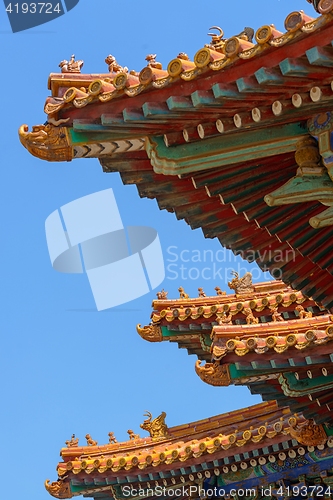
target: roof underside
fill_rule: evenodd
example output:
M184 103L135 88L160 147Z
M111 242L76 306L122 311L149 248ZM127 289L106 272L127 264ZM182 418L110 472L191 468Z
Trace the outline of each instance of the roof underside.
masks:
M315 20L301 12L290 13L286 21L287 32L283 34L268 26L261 27L256 34L257 44L234 37L226 41L223 49L219 52L210 46L198 51L193 62L178 57L163 71L150 66L135 76L126 73L86 75L74 74L50 74L52 94L45 106L50 124L46 130L34 130L30 135L24 127L20 131L21 142L35 155L52 160L97 156L106 172L119 171L125 184L136 184L141 197L156 198L160 208L173 212L193 228L201 227L206 238L219 238L222 245L248 260L256 260L261 269L268 270L276 277L328 308L333 308L333 258L330 246L333 230L331 226L315 230L308 222L326 210L319 199L325 198L325 204L333 203L333 183L327 174L310 181L324 184L303 203L269 207L263 199L295 176L298 166L293 158L297 142L308 135L306 121L329 109L333 102L332 79L333 54L331 5L324 15ZM59 151L54 150L54 135L59 134ZM330 113L325 124L330 127ZM320 151L325 146L319 140Z

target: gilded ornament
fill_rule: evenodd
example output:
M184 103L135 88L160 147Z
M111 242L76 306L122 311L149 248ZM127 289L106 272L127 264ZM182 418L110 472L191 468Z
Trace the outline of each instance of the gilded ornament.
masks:
M203 68L207 66L212 60L210 50L209 48L205 48L201 49L196 53L194 57L194 61L195 65L199 68Z
M275 336L270 336L266 338L266 344L268 348L272 348L276 345L277 341L277 337Z
M333 0L320 0L318 6L318 11L322 14L324 15L330 13L333 9Z
M127 67L123 67L117 63L116 58L112 55L108 55L105 60L105 62L108 66L108 69L110 73L118 73L123 72L128 73L128 69Z
M109 438L109 442L110 444L114 444L117 443L117 439L115 437L113 432L109 432L108 434Z
M166 300L167 298L168 292L164 291L164 289L163 289L159 292L157 292L157 299L160 300Z
M271 313L271 317L273 322L284 321L284 319L282 315L278 311L278 304L277 304L270 307Z
M287 16L287 17L285 21L285 27L288 32L294 32L300 29L305 24L306 20L304 17L304 13L301 11L296 11L291 13Z
M291 42L300 32L287 32L280 37L270 40L269 43L270 45L275 47L279 47Z
M121 72L117 74L112 81L112 82L114 86L117 90L121 90L125 89L126 85L127 85L128 75L126 72Z
M226 343L226 348L228 351L232 351L236 349L237 345L235 340L231 339L229 339Z
M317 336L314 330L308 330L305 334L305 339L309 342L313 342L316 338Z
M131 440L140 439L140 435L139 434L135 434L133 430L129 429L127 432L129 436L130 441ZM121 466L120 462L119 463Z
M65 443L69 449L71 447L76 447L78 446L79 438L77 438L76 439L75 434L72 434L71 440L66 441Z
M152 68L159 69L161 70L162 68L162 64L156 61L157 54L148 54L145 59L147 62L147 66L148 66Z
M218 296L222 296L226 295L226 292L224 291L222 291L220 287L216 286L215 289L216 293Z
M228 366L217 363L207 363L203 366L201 366L201 361L198 359L195 365L195 370L198 376L206 383L210 385L217 386L226 386L230 385L231 381Z
M180 52L177 57L177 58L170 61L168 65L167 70L168 73L171 78L175 78L179 76L182 72L195 67L195 64L191 61L190 61L188 56L185 52Z
M73 150L70 144L67 127L56 127L50 124L42 125L33 126L30 133L27 125L22 125L19 129L19 137L22 144L32 155L38 158L50 161L71 161L73 157Z
M48 97L45 102L44 108L44 112L48 115L54 115L63 108L65 104L62 98L58 98Z
M291 347L297 344L297 338L295 334L288 334L286 338L286 342L287 346Z
M87 446L97 446L98 444L98 442L92 439L90 435L91 434L87 434L85 437L87 441Z
M69 103L73 101L78 98L85 98L89 95L84 91L87 89L82 90L75 87L70 87L65 93L63 96L63 101L68 104Z
M327 440L327 436L322 425L316 425L312 419L309 419L305 424L299 425L293 421L290 424L289 432L292 438L296 439L300 444L310 446L316 446L325 444Z
M180 299L188 299L189 297L189 295L185 292L183 287L179 287L178 290L180 294Z
M98 99L102 102L107 102L115 98L121 94L121 92L119 92L115 90L116 91L108 92L104 93L98 96Z
M251 324L257 324L259 323L259 319L253 315L253 313L251 309L249 308L245 308L243 311L243 312L246 316L246 322L248 325Z
M234 290L237 295L247 294L253 292L252 277L252 273L248 272L241 278L239 278L239 274L235 271L233 271L232 274L234 277L231 282L228 282L228 284L229 288Z
M213 357L214 361L221 360L222 358L222 357L226 356L227 352L227 349L224 347L220 347L215 345L212 350Z
M220 313L217 313L216 315L218 324L220 325L227 324L231 324L232 322L232 313L226 314L225 310Z
M235 37L232 37L225 42L224 51L227 57L231 58L237 55L240 49L240 44L239 40Z
M296 305L295 311L297 311L300 319L309 318L313 317L312 316L312 312L310 311L306 311L302 305L298 305L297 307Z
M180 75L183 80L188 81L192 80L201 74L202 71L201 68L197 68L189 70L184 72Z
M259 45L260 44L264 44L268 42L272 39L274 38L274 31L276 31L274 26L272 25L265 25L258 29L256 33L255 38Z
M64 73L81 73L81 69L85 61L81 60L75 61L75 57L74 53L71 57L70 61L64 60L59 63L59 67L61 68L61 72Z
M153 87L158 88L162 88L166 86L173 81L171 76L166 76L168 77L158 79L153 82L152 83Z
M326 328L326 332L327 336L332 337L333 337L333 326L330 326Z
M223 49L225 44L225 39L223 38L224 34L223 29L218 26L212 26L212 27L208 29L212 30L214 30L213 29L217 31L217 33L208 33L208 36L212 37L211 38L211 43L206 46L217 52L223 53Z
M178 76L182 73L183 69L182 61L178 58L171 60L170 63L168 65L167 70L170 77L175 78Z
M233 58L225 57L214 61L209 64L209 68L214 71L218 71L224 68L233 62L234 60Z
M153 324L142 327L139 323L136 328L137 328L137 331L142 338L150 342L161 342L162 340L162 331L160 326L156 325Z
M148 431L153 441L158 441L164 439L168 436L168 428L165 422L166 413L162 412L159 416L152 420L152 414L148 411L143 415L149 417L139 426L144 430Z
M140 71L139 76L139 80L142 85L147 85L152 82L154 78L154 74L152 68L153 67L147 66Z
M79 109L84 107L91 103L94 99L94 96L90 95L86 96L88 97L78 97L73 100L73 103L76 108L80 108Z
M199 286L198 291L198 296L201 297L206 297L206 294L201 286L200 288Z
M139 85L135 85L134 87L125 88L124 90L125 94L129 96L130 97L134 97L142 92L146 87L146 85L140 84Z
M330 13L333 9L333 0L307 0L308 2L312 4L317 12L324 15Z
M249 350L254 350L257 345L257 339L253 338L250 338L246 340L246 345Z
M46 480L44 484L45 487L49 494L54 497L60 499L65 499L72 498L73 496L72 492L71 492L69 483L64 483L64 482L60 480L50 483L50 480Z

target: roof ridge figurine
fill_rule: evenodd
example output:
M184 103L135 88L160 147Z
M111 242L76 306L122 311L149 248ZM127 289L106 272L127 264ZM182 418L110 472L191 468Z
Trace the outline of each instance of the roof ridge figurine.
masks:
M162 65L161 63L156 61L157 54L148 54L145 59L147 62L147 66L152 67L150 68L160 69L160 70L162 69Z
M236 295L248 294L253 292L252 273L248 272L246 272L244 276L240 278L238 272L234 271L233 270L231 274L235 277L228 283L229 288L235 290Z
M129 429L127 432L129 436L129 439L132 440L140 439L140 435L135 433L134 432L133 430Z
M73 54L72 53L70 61L64 60L59 63L59 65L62 73L81 73L81 69L85 61L81 60L75 61L75 55Z
M105 62L108 66L108 71L111 73L118 73L123 72L128 73L128 69L127 67L123 67L119 64L118 63L116 59L113 55L109 54L105 59Z
M210 30L214 29L218 31L220 33L210 33L210 31L207 35L212 37L211 42L210 44L206 44L205 47L210 48L218 52L222 53L225 43L226 39L223 38L224 34L224 31L218 26L213 26L208 29Z
M65 444L66 444L68 448L73 447L78 447L79 438L76 438L75 435L76 434L72 434L72 435L71 439L65 442Z
M149 417L139 426L143 429L148 431L153 441L161 440L167 437L169 433L168 432L168 428L165 422L166 413L162 412L159 416L152 420L152 414L148 411L143 415Z

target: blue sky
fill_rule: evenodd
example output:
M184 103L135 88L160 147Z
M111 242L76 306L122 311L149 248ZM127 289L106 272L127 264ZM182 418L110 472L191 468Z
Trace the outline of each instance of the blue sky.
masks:
M110 53L116 56L119 63L140 71L145 65L146 54L154 52L164 68L181 51L187 52L192 60L196 51L209 41L208 32L211 25L221 25L227 38L242 31L245 26L257 27L273 23L282 31L285 17L292 11L302 9L315 17L315 12L305 0L245 0L208 3L195 0L156 2L151 0L120 2L109 0L80 0L78 6L64 16L38 28L15 34L11 33L4 7L0 4L1 82L2 107L1 128L1 224L2 228L1 323L2 345L1 351L2 409L0 420L3 455L1 497L41 500L49 497L43 486L45 478L55 479L59 450L74 432L85 443L84 437L87 432L101 444L107 442L107 433L113 430L118 440L127 440L127 428L139 432L145 409L155 416L165 410L169 427L260 402L245 388L213 388L202 383L194 372L195 358L173 345L146 343L136 334L136 323L148 324L155 291L127 304L97 313L86 275L58 274L51 266L46 244L44 226L46 218L61 206L83 196L112 187L117 201L124 225L147 225L158 230L166 263L166 278L160 287L168 290L170 299L178 296L177 288L182 285L191 296L197 296L197 287L202 286L207 294L213 294L215 285L227 289L223 279L205 280L200 273L206 262L185 262L193 249L203 256L204 249L211 249L217 267L252 269L258 279L269 279L230 254L215 254L221 247L217 241L204 239L201 230L192 231L184 221L177 221L174 215L160 210L154 200L140 199L135 186L123 186L118 174L104 174L97 159L76 160L69 163L47 163L30 156L19 143L17 129L23 123L33 125L45 122L43 107L48 94L47 81L50 72L57 72L59 62L73 55L84 60L83 73L106 72L105 57ZM199 279L189 280L188 270L192 267L198 268ZM174 276L182 263L187 268L183 278Z

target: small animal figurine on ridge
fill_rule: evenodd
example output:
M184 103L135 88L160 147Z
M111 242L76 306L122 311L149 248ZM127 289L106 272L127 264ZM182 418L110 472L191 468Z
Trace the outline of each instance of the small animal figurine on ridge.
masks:
M114 444L117 443L117 439L115 437L113 432L109 432L108 434L109 438L109 442L110 444Z
M129 436L130 441L131 440L140 439L140 435L139 434L135 434L133 430L128 430L127 432Z
M183 287L179 287L178 290L180 294L180 299L188 299L189 297L190 296L186 293L185 292Z
M87 434L85 437L87 441L87 445L90 446L97 446L98 444L98 442L92 439L90 435L91 434Z

